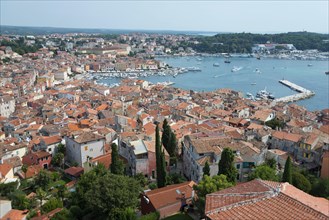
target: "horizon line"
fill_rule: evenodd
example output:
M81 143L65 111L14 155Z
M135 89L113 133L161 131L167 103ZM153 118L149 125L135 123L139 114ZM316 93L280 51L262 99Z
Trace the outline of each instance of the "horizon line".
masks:
M109 30L118 31L127 31L131 32L136 31L136 32L140 31L140 32L144 31L153 32L159 31L166 32L184 32L205 33L211 33L215 35L218 34L241 33L262 34L274 34L300 32L305 32L321 34L329 34L329 32L326 33L322 32L316 32L304 30L294 31L264 31L260 32L256 31L217 31L197 30L181 30L161 29L142 29L144 28L139 29L121 28L123 29L115 28L105 28L77 27L69 27L49 26L34 26L14 25L0 24L0 27L12 27L33 28L44 28L65 29L75 29L96 30L106 31L105 30L111 31ZM2 32L1 28L0 32Z

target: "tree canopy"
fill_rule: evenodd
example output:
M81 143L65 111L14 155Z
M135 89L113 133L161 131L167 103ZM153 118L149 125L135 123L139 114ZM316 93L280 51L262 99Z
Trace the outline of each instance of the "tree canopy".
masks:
M110 167L111 171L111 173L116 174L123 175L124 173L124 165L122 161L119 157L118 148L116 144L114 142L111 146L112 149L111 158L112 159Z
M207 194L211 193L230 187L234 185L234 184L228 181L226 176L221 174L222 175L217 175L212 177L205 175L198 185L196 185L193 187L196 192L197 196L196 205L201 213L204 213L205 205L205 198Z
M221 158L218 164L218 175L223 174L226 176L228 181L231 182L235 182L236 180L237 175L237 171L234 165L234 155L232 150L228 148L224 148L224 149L221 155Z
M157 184L158 188L164 187L166 184L166 172L165 155L163 149L162 151L162 146L161 142L160 137L159 125L157 123L156 128L156 139L155 143L156 163L156 169L157 175L156 173L157 179Z
M85 199L86 204L92 211L98 215L108 216L112 219L117 219L122 213L127 208L131 208L135 209L139 203L138 197L141 191L140 184L135 179L120 175L107 174L103 176L96 179L93 185L85 194L86 201Z
M289 155L288 157L285 164L284 171L282 178L282 182L287 182L291 184L292 184L292 165L291 160Z
M206 161L205 166L203 168L203 175L206 176L204 175L210 176L210 167L208 161Z
M254 170L249 177L249 180L253 180L254 179L259 178L263 180L265 180L278 181L278 177L277 177L275 169L274 169L269 166L265 164L258 166Z
M303 191L309 193L312 187L312 186L309 180L302 174L298 172L293 172L292 177L292 184L296 187Z
M177 46L187 47L191 47L198 52L213 53L252 53L251 49L254 44L264 44L269 41L270 42L282 44L293 44L298 50L317 49L320 51L329 51L329 46L324 40L328 39L328 34L322 34L306 32L288 32L290 33L270 34L261 34L241 33L219 34L212 36L203 36L195 37L192 41L198 40L198 44L183 42Z

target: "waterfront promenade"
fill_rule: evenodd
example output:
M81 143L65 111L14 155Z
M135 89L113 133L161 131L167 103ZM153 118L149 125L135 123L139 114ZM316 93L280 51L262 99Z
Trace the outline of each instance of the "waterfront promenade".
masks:
M314 95L315 95L315 93L302 87L287 80L286 80L282 79L284 80L279 80L280 83L300 93L292 95L291 95L279 98L274 100L275 103L280 102L292 102L308 98Z

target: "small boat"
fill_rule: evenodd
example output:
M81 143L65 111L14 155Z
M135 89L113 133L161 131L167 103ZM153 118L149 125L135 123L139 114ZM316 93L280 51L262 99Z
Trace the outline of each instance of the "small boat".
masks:
M306 66L310 67L314 65L313 64L309 64Z
M262 72L257 68L256 67L255 72L260 74Z
M231 71L232 72L236 72L242 69L242 67L233 67Z
M219 63L214 63L213 66L215 67L219 67L220 66Z
M256 85L256 82L252 82L254 83L251 83L251 85Z
M325 74L328 75L329 75L329 71L326 71Z

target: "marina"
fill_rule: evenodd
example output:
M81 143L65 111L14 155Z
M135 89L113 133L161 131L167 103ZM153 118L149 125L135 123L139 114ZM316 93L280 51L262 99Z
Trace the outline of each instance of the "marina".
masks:
M295 91L286 86L282 86L278 81L282 79L288 79L296 84L315 92L316 95L308 99L299 99L298 104L303 106L310 110L316 110L328 108L328 103L322 100L328 100L328 93L324 92L328 90L328 77L325 73L328 69L328 61L315 61L291 60L286 60L263 58L260 60L253 58L246 58L230 57L231 64L224 64L225 57L211 56L202 56L202 61L198 61L195 57L168 57L157 58L166 63L173 68L196 67L202 71L189 71L181 74L169 73L162 74L163 70L158 70L159 74L152 70L146 70L138 73L138 79L146 80L155 84L169 79L175 83L174 87L185 89L191 89L195 91L212 91L221 88L231 88L236 91L240 91L245 94L248 92L256 96L257 92L265 88L277 98L288 96L297 94ZM114 83L121 83L122 77L110 77L108 73L91 73L86 75L94 76L98 74L96 82L111 85ZM234 66L243 68L235 73L231 71ZM307 67L307 63L313 63L312 69ZM213 66L214 63L219 63L220 67ZM262 73L260 74L256 71L257 68ZM121 73L111 73L118 76ZM122 72L123 76L127 75Z

